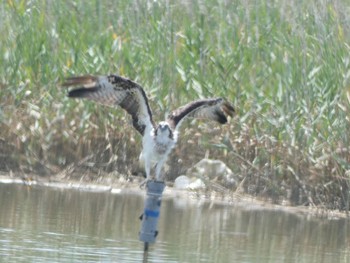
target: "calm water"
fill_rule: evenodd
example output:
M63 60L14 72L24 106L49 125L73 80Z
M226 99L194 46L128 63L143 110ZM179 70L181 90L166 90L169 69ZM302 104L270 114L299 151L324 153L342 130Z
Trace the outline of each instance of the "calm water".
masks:
M163 199L159 227L159 235L155 244L150 247L149 262L318 262L350 262L350 222L345 219L332 220L311 218L279 211L255 210L226 205L213 205L203 202L178 199ZM142 262L143 254L143 245L138 239L140 224L139 217L143 208L143 195L84 192L76 190L62 190L44 187L31 187L19 185L0 184L0 262Z

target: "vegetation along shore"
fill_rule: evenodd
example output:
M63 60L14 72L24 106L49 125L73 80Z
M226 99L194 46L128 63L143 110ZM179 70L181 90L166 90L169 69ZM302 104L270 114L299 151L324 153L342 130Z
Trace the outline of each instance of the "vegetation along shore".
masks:
M59 87L64 78L74 75L113 73L131 78L142 85L149 97L155 116L162 116L181 105L198 98L223 97L235 104L236 116L225 126L217 126L212 123L197 121L186 121L181 129L181 136L176 149L168 161L167 178L170 182L205 157L223 161L240 180L239 187L245 194L268 198L278 203L286 200L293 205L307 205L349 211L350 192L350 45L350 4L346 0L260 1L186 0L180 1L83 1L7 0L0 3L0 171L15 174L37 174L44 177L65 173L67 177L89 174L86 180L94 180L110 173L121 174L130 179L134 173L141 145L140 136L132 130L130 120L122 110L103 107L84 101L68 100L66 90Z

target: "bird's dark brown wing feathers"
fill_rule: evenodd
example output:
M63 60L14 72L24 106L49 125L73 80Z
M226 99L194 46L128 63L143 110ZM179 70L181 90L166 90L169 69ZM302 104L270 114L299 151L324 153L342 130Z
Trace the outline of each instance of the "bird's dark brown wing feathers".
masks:
M136 83L128 79L116 75L102 76L92 76L88 75L86 76L70 77L61 85L65 87L77 87L69 91L68 97L77 98L86 98L95 101L95 102L109 106L113 106L118 105L128 112L132 116L134 128L143 136L146 127L152 128L154 125L152 118L152 114L149 105L147 97L142 87Z
M234 113L234 109L231 103L228 102L221 98L215 98L213 99L203 99L191 102L175 110L169 114L168 118L168 122L171 126L174 129L179 127L183 119L187 117L191 117L196 118L213 120L221 124L225 124L227 121L227 116L232 117Z

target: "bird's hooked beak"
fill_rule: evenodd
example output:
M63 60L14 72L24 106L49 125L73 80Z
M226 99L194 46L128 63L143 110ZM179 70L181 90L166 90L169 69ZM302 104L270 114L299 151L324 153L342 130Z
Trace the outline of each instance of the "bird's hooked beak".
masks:
M161 124L163 123L159 124L158 129L162 132L168 130L169 128L167 124Z
M170 138L172 136L172 132L170 128L168 123L164 122L160 122L157 127L156 132L156 134L169 134Z
M162 135L160 134L168 136L171 139L173 139L173 132L170 127L168 123L166 122L160 122L155 130L155 134L156 136L158 135Z

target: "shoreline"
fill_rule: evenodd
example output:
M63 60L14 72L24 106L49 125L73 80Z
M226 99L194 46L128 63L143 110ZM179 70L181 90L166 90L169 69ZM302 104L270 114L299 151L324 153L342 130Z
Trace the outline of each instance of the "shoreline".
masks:
M163 193L163 199L169 199L180 198L186 201L191 205L199 204L197 202L206 203L213 205L219 205L244 208L242 209L257 211L257 210L276 211L280 211L294 214L298 216L305 216L311 219L323 219L330 220L349 219L349 214L344 211L326 209L322 207L294 206L286 204L274 204L268 200L264 200L245 194L239 194L235 192L225 193L221 193L213 191L175 189L171 184L166 183L166 187ZM25 185L29 187L46 187L63 190L71 190L93 192L99 193L122 194L132 194L145 197L145 189L140 187L140 182L129 182L118 177L114 182L108 184L104 181L98 182L87 182L83 180L61 179L54 176L50 178L44 178L37 176L22 178L11 173L10 174L0 173L0 184L14 184Z

